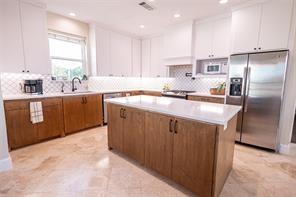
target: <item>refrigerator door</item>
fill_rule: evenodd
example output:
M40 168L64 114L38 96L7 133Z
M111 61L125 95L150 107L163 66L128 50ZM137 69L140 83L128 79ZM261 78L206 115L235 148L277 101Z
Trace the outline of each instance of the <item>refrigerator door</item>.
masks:
M242 106L243 108L244 98L245 84L246 80L248 61L249 56L248 54L244 54L242 55L234 55L230 57L230 62L228 78L228 88L226 98L226 104L227 104ZM241 95L231 95L231 86L230 88L231 79L235 79L233 78L241 78L242 80ZM242 111L238 113L237 130L236 137L236 141L240 141L241 139L242 119Z
M243 123L241 140L243 143L255 145L261 147L272 149L276 150L276 142L279 123L282 96L284 87L286 67L288 58L288 51L283 51L281 52L274 52L255 54L250 54L247 80L246 87L246 93L244 106Z

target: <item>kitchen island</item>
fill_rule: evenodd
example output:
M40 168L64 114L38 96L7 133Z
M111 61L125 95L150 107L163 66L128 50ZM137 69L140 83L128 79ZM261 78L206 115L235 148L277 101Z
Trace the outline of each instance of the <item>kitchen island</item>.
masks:
M237 114L240 110L240 107L228 105L183 100L179 99L161 97L145 96L134 96L107 100L106 99L108 112L108 143L109 149L114 149L135 160L148 168L152 169L182 185L195 193L199 196L218 196L223 188L225 182L232 168L237 118Z

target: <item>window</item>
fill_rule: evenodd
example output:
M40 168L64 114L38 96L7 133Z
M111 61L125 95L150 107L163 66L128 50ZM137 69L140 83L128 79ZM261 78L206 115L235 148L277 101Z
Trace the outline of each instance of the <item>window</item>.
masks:
M58 34L54 33L49 33L49 43L50 53L52 68L52 75L56 77L59 80L68 80L74 77L83 77L83 71L85 67L86 60L85 55L85 38L76 38L65 35Z

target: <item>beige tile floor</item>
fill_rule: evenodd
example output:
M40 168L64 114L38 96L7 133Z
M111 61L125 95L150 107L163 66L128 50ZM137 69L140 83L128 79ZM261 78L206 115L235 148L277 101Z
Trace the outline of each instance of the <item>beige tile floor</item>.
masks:
M149 196L151 197L158 196L164 197L169 196L193 196L190 192L168 180L140 166L121 155L108 151L107 146L106 131L106 127L101 127L54 140L14 151L11 154L14 166L12 171L0 173L0 196L28 196L32 197L43 196L55 197L72 196L119 196L117 197L130 196L134 197ZM235 151L234 166L221 194L222 197L272 196L281 197L289 197L296 196L296 158L267 152L239 145L236 145Z

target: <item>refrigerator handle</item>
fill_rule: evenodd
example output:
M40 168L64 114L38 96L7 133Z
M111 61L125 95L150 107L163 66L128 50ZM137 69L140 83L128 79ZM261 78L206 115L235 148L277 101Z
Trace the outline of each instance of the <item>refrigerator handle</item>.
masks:
M250 87L250 81L251 71L251 67L248 67L247 70L247 75L246 88L245 101L244 108L244 112L247 112L248 110L248 102Z

